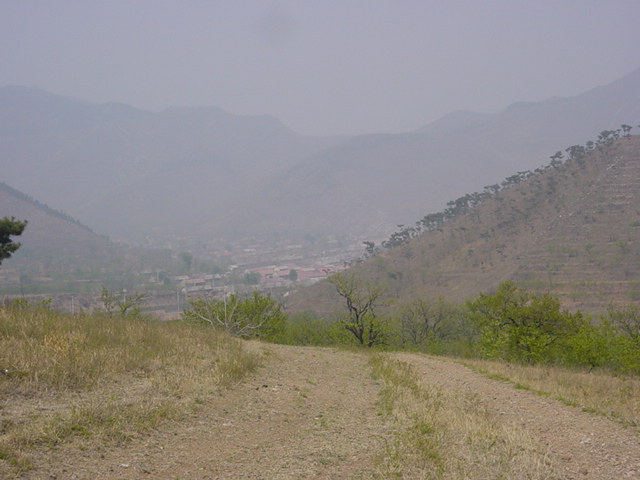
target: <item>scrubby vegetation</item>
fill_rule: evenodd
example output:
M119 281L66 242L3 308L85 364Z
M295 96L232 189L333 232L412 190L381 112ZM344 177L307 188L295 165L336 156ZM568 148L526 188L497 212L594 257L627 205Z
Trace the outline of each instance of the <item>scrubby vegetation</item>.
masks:
M184 320L211 327L241 338L260 338L267 341L273 340L283 333L285 317L278 302L268 296L264 296L254 291L251 296L243 297L232 293L228 298L221 299L209 298L199 298L190 301L189 309L182 314Z
M32 452L37 448L71 442L80 438L86 443L96 439L108 442L122 442L163 424L180 418L204 401L207 396L238 381L259 364L259 356L249 352L241 342L220 331L179 323L159 323L139 315L100 314L72 316L52 312L46 304L28 305L23 301L0 308L0 407L3 413L0 428L0 458L17 471L29 469Z
M274 339L283 343L323 345L334 343L374 346L360 340L352 331L359 324L366 340L370 327L377 332L376 343L379 347L407 350L469 358L499 359L503 361L529 365L555 365L590 370L599 369L622 374L640 374L640 309L633 305L622 308L611 307L606 315L600 318L592 318L581 313L562 309L559 300L551 294L540 294L518 287L512 282L503 282L494 293L480 295L462 305L455 305L441 298L421 298L378 309L375 319L366 311L362 319L354 318L353 309L364 302L363 297L346 302L346 312L336 314L335 319L322 319L309 314L288 317L284 331ZM384 299L376 290L375 301L383 305ZM364 298L373 301L371 296Z
M631 307L622 310L611 308L608 315L595 324L579 312L573 313L561 309L559 301L549 294L539 295L517 287L510 281L501 285L494 295L483 294L468 304L469 319L478 327L480 334L479 348L481 356L528 364L549 364L608 369L615 372L640 374L640 338L634 335L640 325L640 317L637 308Z
M490 376L604 415L631 426L639 425L637 402L640 368L640 316L637 308L611 309L606 316L594 322L578 312L563 311L554 296L535 294L506 281L492 294L482 294L462 305L453 305L442 299L421 299L377 309L375 328L383 326L374 345L358 341L348 312L331 320L307 314L286 315L275 300L259 295L229 298L225 301L195 301L182 321L161 323L137 313L115 309L110 313L70 316L51 311L47 302L33 305L20 300L0 308L0 404L4 419L0 427L0 462L17 472L29 470L32 455L41 449L76 442L126 442L145 432L179 420L204 403L208 397L252 371L261 361L239 337L302 345L336 345L425 352L464 357L464 363ZM509 469L519 457L514 452L526 452L529 460L537 455L537 447L489 423L478 428L485 414L466 397L443 398L443 393L418 382L406 365L391 360L392 356L380 353L373 355L372 369L383 384L380 403L381 412L398 419L398 434L380 458L379 470L394 475L431 468L435 478L455 473L464 479L466 464L456 464L446 452L458 448ZM532 479L554 471L539 458L530 464ZM474 442L461 444L457 440L470 425L475 425ZM482 446L502 438L510 439L503 449L484 450ZM386 297L377 291L375 300L380 306ZM469 418L458 419L460 410ZM37 410L46 403L46 413Z

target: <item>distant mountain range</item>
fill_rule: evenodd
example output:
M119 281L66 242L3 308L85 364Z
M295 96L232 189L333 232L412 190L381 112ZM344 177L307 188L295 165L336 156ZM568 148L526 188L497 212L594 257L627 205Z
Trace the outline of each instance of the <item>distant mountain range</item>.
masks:
M383 286L388 296L394 297L396 307L415 298L436 298L440 296L458 303L484 292L494 291L500 283L510 279L523 287L542 293L550 292L561 299L562 307L603 314L609 305L623 306L640 303L640 136L636 135L618 140L608 146L599 146L564 163L513 180L511 186L484 200L480 205L463 212L396 247L384 251L355 267L357 278ZM330 311L342 302L328 284L319 285L294 293L288 300L288 310Z
M368 135L347 139L339 145L297 165L258 194L255 205L266 207L255 211L252 223L267 218L265 208L285 213L279 223L281 229L292 219L299 225L305 225L304 216L314 219L319 226L364 233L412 222L431 211L442 209L447 201L468 192L476 191L520 170L532 169L549 161L549 156L570 145L582 143L596 137L601 130L619 128L622 123L637 125L640 121L640 69L620 80L572 98L555 98L544 102L515 104L498 114L480 114L468 112L456 112L414 132L402 135Z
M240 236L265 237L276 235L284 237L341 233L365 239L390 233L397 224L410 222L444 206L445 202L466 192L477 190L509 174L541 165L557 150L594 138L600 130L640 124L640 69L619 80L572 98L555 98L544 102L515 104L498 114L454 113L411 133L328 137L301 136L290 130L275 118L232 115L216 108L171 108L155 114L120 104L97 105L24 87L0 87L0 181L68 213L101 234L137 243L168 244L215 239L230 241Z

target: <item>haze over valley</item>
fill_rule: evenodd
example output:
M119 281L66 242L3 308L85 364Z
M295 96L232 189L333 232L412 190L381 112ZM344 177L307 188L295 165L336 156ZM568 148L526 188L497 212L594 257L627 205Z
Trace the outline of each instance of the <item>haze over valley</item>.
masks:
M49 478L315 478L578 479L640 478L640 1L387 0L89 1L0 0L0 478L19 480Z
M24 248L3 266L4 283L11 292L44 291L63 274L81 276L87 291L105 283L118 289L160 281L160 272L184 289L185 276L213 287L215 275L268 277L286 288L322 278L362 256L364 241L379 244L399 229L446 208L448 201L500 182L508 176L547 164L554 152L595 139L602 132L640 123L640 60L630 43L640 8L624 3L616 10L592 4L573 16L572 4L525 9L498 0L484 7L451 5L435 11L430 4L369 5L366 14L350 3L303 7L287 2L178 9L171 3L152 9L158 28L139 29L136 22L148 16L142 1L134 7L62 5L52 13L59 22L47 23L44 9L27 5L3 5L3 44L17 47L0 52L6 66L0 73L0 160L2 164L0 214L31 220L22 240ZM163 25L175 40L171 45L160 34ZM45 73L41 68L55 57L58 65Z
M181 243L188 247L212 241L231 242L254 237L257 244L283 238L295 243L310 237L344 236L360 241L388 236L398 224L412 223L429 212L441 210L449 199L479 189L518 171L536 168L558 149L595 138L600 131L640 121L640 69L623 78L574 97L511 105L498 114L454 113L410 133L327 137L299 136L272 116L242 117L213 108L171 108L157 114L118 104L97 105L33 89L10 87L0 88L0 156L14 159L2 169L5 183L71 215L101 234L131 243L177 247Z

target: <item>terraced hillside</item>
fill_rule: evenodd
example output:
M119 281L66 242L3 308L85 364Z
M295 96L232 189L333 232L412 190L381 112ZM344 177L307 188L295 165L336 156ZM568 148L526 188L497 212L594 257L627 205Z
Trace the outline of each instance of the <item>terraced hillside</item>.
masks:
M507 180L508 187L461 214L397 247L382 252L359 267L365 276L385 285L390 293L403 300L418 296L443 296L449 300L460 301L494 288L503 281L514 280L520 285L541 292L550 292L559 296L564 307L595 312L604 311L610 303L623 304L640 301L640 136L629 136L608 144L602 144L562 162L530 172L521 172ZM306 292L292 297L291 308L305 308L326 293L320 285L315 292Z

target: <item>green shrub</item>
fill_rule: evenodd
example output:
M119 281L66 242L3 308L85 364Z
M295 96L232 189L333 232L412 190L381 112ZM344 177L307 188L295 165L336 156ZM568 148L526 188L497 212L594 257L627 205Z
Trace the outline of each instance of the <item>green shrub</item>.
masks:
M351 343L351 335L343 329L341 325L320 317L308 312L304 312L287 316L285 326L280 335L273 340L279 343L293 345L309 345L324 346L346 344Z
M263 296L255 291L252 296L242 298L234 294L224 299L202 299L190 300L190 309L183 313L183 319L211 326L217 329L221 329L232 335L242 338L261 338L267 340L273 340L281 334L285 326L285 317L279 304L269 296Z
M560 309L560 304L557 299L547 294L539 295L517 287L511 282L502 283L495 294L482 294L469 304L469 316L481 331L481 350L488 358L501 358L506 360L527 363L539 363L559 360L567 346L566 342L578 331L585 322L580 312L574 314Z

